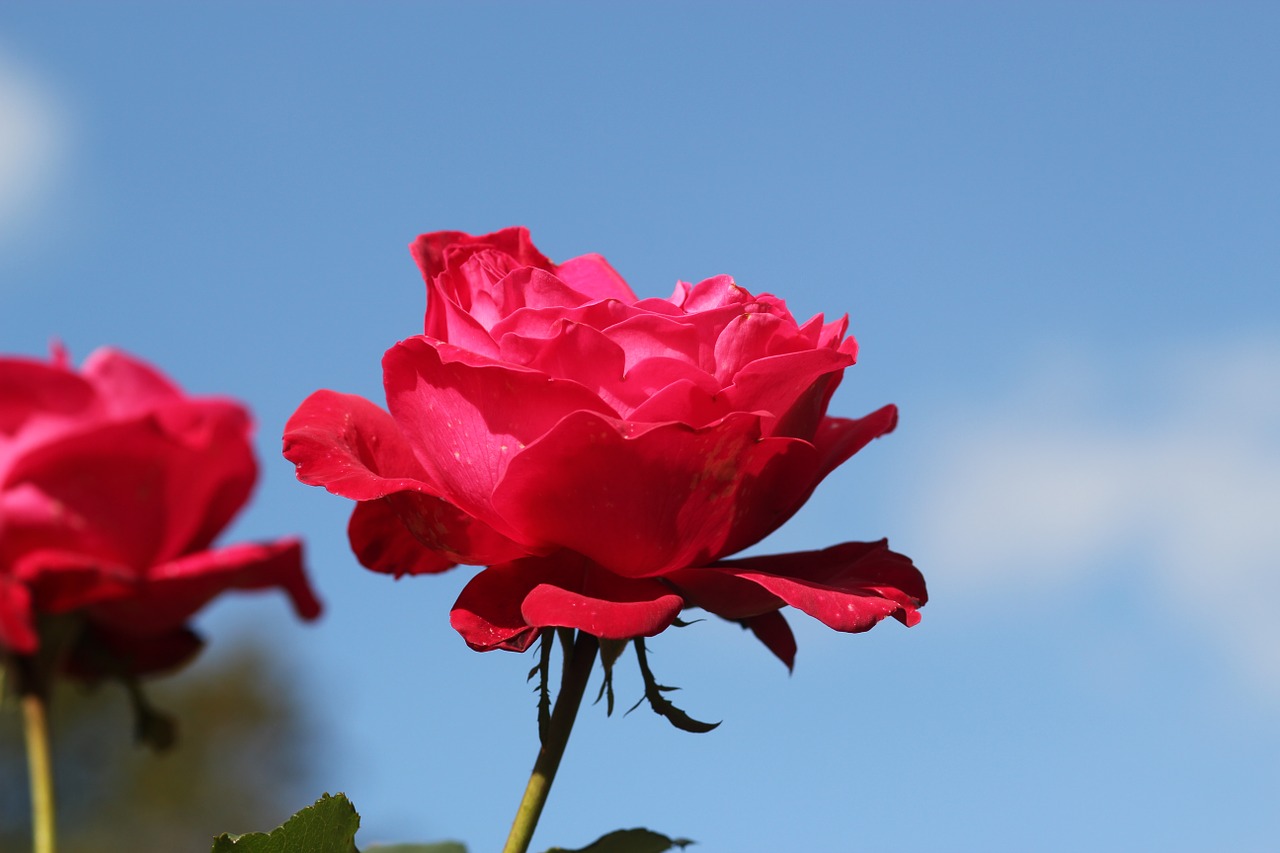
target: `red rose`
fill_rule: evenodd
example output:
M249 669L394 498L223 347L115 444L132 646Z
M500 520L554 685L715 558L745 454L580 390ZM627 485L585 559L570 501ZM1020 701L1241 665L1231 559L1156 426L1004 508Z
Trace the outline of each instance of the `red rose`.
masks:
M248 438L251 423L246 409L231 400L189 397L152 368L120 352L104 348L91 355L77 374L59 351L52 362L0 357L0 649L27 656L39 646L38 617L72 612L82 617L68 670L81 675L136 674L174 666L194 655L201 642L185 624L201 607L226 589L284 588L300 616L313 619L321 608L305 578L298 540L210 548L212 541L247 500L257 474Z
M437 572L459 563L489 566L470 582L453 608L452 623L472 648L525 650L543 627L568 626L610 640L653 635L671 625L682 608L695 605L748 626L790 666L795 642L778 609L789 603L841 631L864 631L887 615L913 625L926 598L924 580L908 559L877 543L849 543L820 551L736 560L723 558L756 543L795 513L827 473L897 422L893 405L856 420L825 416L827 403L857 350L844 318L826 324L820 315L800 325L776 296L753 296L725 275L678 287L670 299L638 299L605 259L590 254L555 265L534 247L525 228L512 228L478 238L453 231L423 235L411 246L429 287L425 333L392 346L382 361L389 414L362 398L321 390L306 400L287 424L283 449L303 482L358 501L348 529L353 548L365 567L394 574Z

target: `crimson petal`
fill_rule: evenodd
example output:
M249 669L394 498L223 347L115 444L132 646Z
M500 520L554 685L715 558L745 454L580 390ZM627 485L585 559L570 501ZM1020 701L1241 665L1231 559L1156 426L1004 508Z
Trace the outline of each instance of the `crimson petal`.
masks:
M579 629L602 638L619 640L658 634L674 622L685 602L666 585L658 580L621 578L577 555L561 552L548 557L526 559L490 567L473 578L460 595L451 613L451 623L473 649L484 650L499 648L522 651L528 648L541 628L560 627Z
M321 485L335 494L361 501L349 524L352 545L363 566L396 574L443 570L448 565L427 554L414 554L414 541L437 551L448 564L458 563L481 564L504 561L528 554L528 549L503 536L483 522L437 496L435 488L392 416L364 398L322 389L307 398L287 423L284 435L284 455L297 466L299 480L310 485ZM380 544L373 541L379 535L394 537L394 541ZM403 531L395 528L391 513L399 517Z
M753 610L764 613L771 600L779 600L805 612L834 629L846 632L864 632L889 615L909 626L919 623L918 609L928 601L924 578L907 556L889 550L886 539L870 543L848 542L819 551L808 551L724 561L708 567L675 572L668 578L693 604L728 618L740 618ZM759 590L753 591L743 582L755 585Z
M92 622L119 633L140 636L165 633L181 626L207 603L224 591L281 588L289 597L297 614L304 619L315 619L322 608L303 572L301 543L293 538L264 544L245 543L198 553L154 567L126 599L105 601L88 606L85 611ZM36 596L41 595L36 581Z

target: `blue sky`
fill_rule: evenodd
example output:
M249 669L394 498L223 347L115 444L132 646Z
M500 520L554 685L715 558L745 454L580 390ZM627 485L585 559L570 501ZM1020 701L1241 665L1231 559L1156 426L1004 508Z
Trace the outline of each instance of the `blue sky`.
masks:
M292 4L6 6L0 12L0 350L37 355L57 336L79 357L108 342L156 362L190 390L241 396L256 410L263 483L230 538L303 534L328 614L317 626L293 625L279 599L227 599L201 621L215 650L243 630L263 633L288 660L331 731L315 792L345 790L364 814L362 841L461 838L479 852L500 844L534 756L526 656L471 653L448 626L446 612L471 570L398 582L360 570L345 545L346 502L297 484L278 447L284 420L309 392L325 386L381 400L379 357L392 342L420 331L424 289L405 246L420 231L526 225L551 258L601 252L643 296L719 272L786 298L797 315L848 313L862 349L831 410L850 417L896 401L902 424L830 478L803 512L759 550L792 550L886 535L925 570L933 597L919 626L840 636L796 615L800 651L793 676L736 627L708 622L653 640L653 666L693 714L726 721L711 735L687 736L642 710L623 719L585 710L535 843L577 845L618 826L642 825L697 839L704 850L1274 850L1280 777L1280 396L1280 70L1280 13L1266 4L812 4L783 11L760 4ZM621 697L639 696L639 679L622 672Z

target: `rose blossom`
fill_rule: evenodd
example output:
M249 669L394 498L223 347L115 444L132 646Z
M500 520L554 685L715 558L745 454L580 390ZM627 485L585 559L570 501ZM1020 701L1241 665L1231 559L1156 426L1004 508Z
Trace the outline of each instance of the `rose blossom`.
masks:
M638 299L603 257L588 254L556 265L537 251L523 227L481 236L443 231L419 237L411 247L429 288L424 334L396 343L382 359L388 412L359 397L323 390L306 399L285 427L284 450L303 482L358 501L348 527L352 547L364 567L398 575L437 572L459 563L488 566L465 587L452 611L452 623L472 648L526 650L544 627L576 628L609 640L654 635L671 625L683 607L696 606L749 627L790 667L796 645L779 608L789 604L842 631L865 631L887 615L913 625L926 598L924 581L910 561L881 543L847 543L823 550L735 560L723 559L761 540L797 511L826 474L897 423L893 405L856 420L826 416L827 403L857 350L846 320L796 322L780 298L753 295L725 275L678 286L670 299Z
M137 674L176 666L193 656L202 643L185 624L202 606L225 590L282 587L302 618L315 618L321 608L304 575L300 543L294 539L211 548L211 543L247 500L258 472L249 442L250 418L245 408L227 399L189 397L153 368L116 350L99 349L75 372L59 349L51 363L15 357L0 358L0 651L31 656L40 645L40 617L61 614L78 615L77 641L66 664L70 672L86 676Z

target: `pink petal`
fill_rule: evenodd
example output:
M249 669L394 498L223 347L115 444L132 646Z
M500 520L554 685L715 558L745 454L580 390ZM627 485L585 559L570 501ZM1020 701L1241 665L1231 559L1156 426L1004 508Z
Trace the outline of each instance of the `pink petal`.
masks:
M453 297L433 281L428 286L428 307L424 323L424 331L426 335L484 355L497 358L498 347L486 327L461 306Z
M871 543L848 542L820 551L800 552L727 561L702 569L690 569L672 575L669 580L691 603L730 617L753 605L761 605L772 596L811 615L828 626L844 632L863 632L890 615L909 626L919 623L918 609L928 601L924 578L907 557L889 550L885 540ZM716 573L757 585L763 591L753 603L741 584L723 585Z
M115 416L131 416L171 402L188 400L185 394L166 376L152 366L114 348L103 347L90 354L80 369L83 375L94 387Z
M427 280L445 271L447 266L459 264L469 254L485 249L496 250L512 256L518 263L549 270L555 266L533 246L527 227L510 227L490 234L475 236L455 231L441 231L420 235L410 246L410 250Z
M348 527L348 534L352 549L361 565L372 570L400 577L407 574L423 574L438 573L456 565L456 561L424 546L422 542L412 535L400 515L391 505L392 496L372 501L359 502L353 511Z
M555 274L574 290L593 300L615 299L627 304L634 304L638 299L625 281L604 258L597 254L587 254L566 261L556 267Z
M0 480L4 478L6 467L27 448L93 424L106 417L106 410L93 388L85 379L63 367L25 358L0 358Z
M601 638L618 639L656 635L674 622L684 601L658 580L620 578L578 556L564 553L493 566L480 573L465 587L453 609L450 621L471 647L481 650L500 648L522 651L531 644L539 629L547 627L577 628Z
M729 275L719 275L704 280L693 286L685 284L683 295L679 284L676 292L683 297L678 303L686 313L694 314L728 306L737 306L753 301L751 293L737 285Z
M830 394L844 369L853 363L846 355L826 349L807 350L759 359L737 372L731 385L724 392L729 405L735 410L768 412L778 419L768 434L792 436L811 440L825 412Z
M493 495L494 509L527 536L577 551L624 577L656 576L676 568L708 562L757 540L780 523L779 512L793 511L797 496L811 490L817 455L807 442L760 437L758 417L738 412L699 430L676 422L640 428L589 412L574 412L514 458Z
M239 544L191 555L153 568L134 588L131 596L90 605L85 611L92 622L115 632L135 636L162 634L181 626L213 598L226 591L280 588L288 595L298 616L310 620L319 615L321 606L303 573L301 543L287 538L271 544Z
M893 431L898 423L898 411L895 405L889 404L859 419L824 417L819 426L813 442L822 458L820 478L824 477L872 441Z
M794 669L794 661L797 648L795 638L785 618L780 611L774 611L740 620L743 627L748 629L772 652L786 665L789 671Z
M436 490L426 481L427 475L395 422L389 414L362 397L322 389L309 396L287 422L283 436L283 455L296 465L298 479L305 484L322 486L334 494L360 501L374 500L401 491L409 490L432 494Z
M422 338L409 338L389 350L383 360L388 405L394 419L442 497L511 538L527 542L493 510L489 499L511 460L568 413L585 410L613 416L614 412L598 397L576 383L551 378L542 373L494 363L448 345Z
M257 472L244 432L242 411L224 404L193 402L136 418L70 434L27 450L8 473L6 489L24 486L29 492L43 495L54 514L37 526L53 536L60 528L67 540L55 544L101 555L103 559L141 568L204 547L246 500ZM17 536L39 537L36 524Z
M323 486L333 493L360 501L349 526L352 546L363 566L376 570L398 574L441 570L457 562L476 564L508 560L528 554L529 550L497 532L488 525L434 494L435 488L395 421L384 411L361 397L320 390L309 397L288 421L284 435L284 455L297 466L298 478L306 484Z

